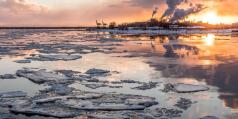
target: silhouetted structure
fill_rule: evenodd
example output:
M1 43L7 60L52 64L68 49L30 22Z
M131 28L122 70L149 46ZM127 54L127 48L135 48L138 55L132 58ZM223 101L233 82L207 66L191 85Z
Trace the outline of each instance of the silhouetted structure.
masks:
M100 28L102 24L100 23L96 20L97 29L98 28Z
M107 23L105 23L102 19L102 27L105 28L107 27Z
M111 22L109 25L109 29L114 29L116 26L116 22Z
M175 23L166 22L162 21L158 21L157 19L151 19L151 20L144 22L136 22L128 23L124 23L120 25L117 25L124 28L122 29L128 29L130 27L136 28L139 29L147 29L147 27L157 27L157 29L182 29L186 28L195 29L226 29L231 28L231 25L223 24L212 24L200 22L194 22L186 21ZM126 26L127 28L125 28Z

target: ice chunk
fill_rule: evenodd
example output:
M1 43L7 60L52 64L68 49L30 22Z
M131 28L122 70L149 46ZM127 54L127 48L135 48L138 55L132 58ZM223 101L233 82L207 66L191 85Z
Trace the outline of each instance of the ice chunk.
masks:
M196 92L209 90L209 88L205 86L199 85L185 84L179 83L181 84L178 84L174 85L174 88L176 92L181 93L187 93Z

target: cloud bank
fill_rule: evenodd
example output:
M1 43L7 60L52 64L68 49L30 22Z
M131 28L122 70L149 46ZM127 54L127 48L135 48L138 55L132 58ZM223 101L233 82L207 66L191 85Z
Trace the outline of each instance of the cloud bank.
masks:
M94 25L96 19L103 20L107 22L111 21L115 21L119 23L123 22L138 21L148 20L151 16L153 8L158 7L158 14L157 18L159 18L165 14L170 14L171 10L175 13L174 19L191 13L197 10L196 8L190 9L186 9L190 11L186 11L179 9L175 8L172 6L167 6L168 1L190 2L194 3L194 5L198 3L206 5L209 9L213 9L217 11L219 15L228 16L238 16L238 11L235 9L238 4L238 0L88 0L82 4L82 1L77 4L77 0L71 0L75 2L73 6L77 6L79 7L65 8L62 2L62 6L49 6L46 0L45 4L41 4L38 0L0 0L0 25L3 26L73 26L90 25ZM57 2L58 3L66 0L51 0L51 3ZM181 5L175 2L174 2L175 6ZM71 6L68 0L69 5L67 6ZM230 7L223 7L228 6Z

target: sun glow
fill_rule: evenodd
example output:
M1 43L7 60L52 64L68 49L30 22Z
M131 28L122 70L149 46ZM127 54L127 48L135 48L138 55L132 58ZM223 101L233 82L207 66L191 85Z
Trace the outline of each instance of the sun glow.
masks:
M200 22L212 24L230 24L235 23L238 19L238 17L232 16L221 16L215 11L217 10L208 10L206 11L205 11L199 14L189 16L186 20L192 21L195 22Z
M215 35L213 34L209 34L204 38L203 39L203 40L205 44L205 45L209 46L213 46L215 42Z
M222 18L219 17L215 11L211 11L206 13L205 13L202 18L202 21L206 23L213 24L218 24L223 23Z

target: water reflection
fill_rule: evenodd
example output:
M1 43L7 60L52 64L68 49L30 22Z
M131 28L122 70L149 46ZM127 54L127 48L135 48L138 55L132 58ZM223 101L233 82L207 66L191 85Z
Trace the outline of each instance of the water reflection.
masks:
M238 50L235 49L238 47L238 37L233 37L225 35L207 34L181 35L117 35L105 33L101 34L98 34L94 32L70 31L53 31L49 32L45 31L33 32L30 31L25 33L17 32L13 35L20 39L16 40L10 36L2 36L0 43L2 46L0 49L1 53L8 54L11 52L25 55L10 57L9 61L3 63L4 57L0 63L4 68L0 69L2 74L9 73L15 73L16 70L26 66L39 68L42 69L55 70L66 69L84 72L91 68L108 69L112 71L118 71L121 73L104 78L105 80L114 81L129 79L143 81L160 80L158 81L168 80L172 82L182 82L196 84L202 83L217 87L218 87L219 99L217 97L217 92L201 92L201 94L188 94L189 98L198 100L199 104L194 106L191 115L195 110L198 114L194 117L200 117L200 113L205 113L216 112L210 108L217 107L213 105L218 105L219 110L216 110L219 114L225 110L219 102L224 101L225 106L237 109L238 101L238 80L236 80L238 68ZM30 65L17 64L12 61L40 53L76 53L80 52L83 57L82 59L68 62L61 61L57 62L41 62L33 61ZM122 93L133 91L133 94L136 94L152 96L158 95L161 105L169 105L175 102L169 103L166 96L170 97L170 94L166 95L155 89L154 91L142 92L128 88L122 88L123 92ZM96 49L88 54L82 54L80 44L92 46ZM111 41L109 40L115 38L122 39L126 41L115 42L115 40ZM172 94L173 97L179 98L182 94ZM14 41L11 45L8 37L14 39ZM17 82L14 81L14 85L18 89ZM22 88L29 91L30 89L24 88L25 83ZM36 86L30 84L32 89ZM9 48L5 52L5 46ZM160 101L162 97L166 101ZM99 40L102 38L106 38L106 40ZM96 53L101 51L105 51L103 53ZM6 81L4 85L10 84ZM71 44L69 48L66 44ZM215 97L214 99L210 99L210 97ZM27 47L22 48L24 45ZM114 91L120 90L119 88ZM198 99L198 97L204 97ZM211 100L213 104L210 104ZM107 48L110 50L105 50Z
M151 49L157 53L162 55L155 57L150 57L148 63L157 70L161 72L162 76L168 78L177 78L179 81L179 78L192 78L202 82L205 81L209 85L215 86L219 88L220 95L219 98L224 101L225 106L232 107L230 108L238 109L238 73L237 74L238 68L238 50L235 48L238 47L238 37L234 37L221 35L207 34L199 35L181 35L159 36L125 36L123 37L132 40L143 37L144 41L146 38L152 43L148 44L143 42L142 46L138 47L133 51L141 51L150 53L146 49L142 50L140 48L142 47L151 46ZM164 58L168 58L164 60Z
M230 107L236 109L238 108L238 100L237 96L231 95L223 94L220 96L218 97L224 101L224 105L228 107Z
M215 42L215 35L213 34L208 34L204 39L204 41L205 45L209 46L213 46Z

